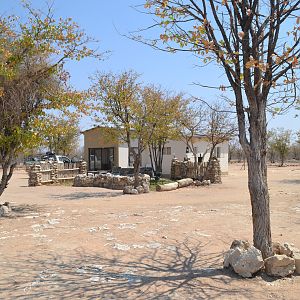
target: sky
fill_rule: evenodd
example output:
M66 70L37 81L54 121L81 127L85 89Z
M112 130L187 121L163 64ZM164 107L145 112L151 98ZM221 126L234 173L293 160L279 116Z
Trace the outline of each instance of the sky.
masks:
M199 82L204 85L228 85L221 69L215 66L200 68L198 59L190 53L184 53L172 54L155 50L148 46L131 40L124 36L130 32L138 30L152 24L151 16L137 12L138 5L142 9L143 0L57 0L52 2L55 17L70 17L80 25L88 35L99 41L97 46L101 52L110 51L109 55L102 62L94 59L88 59L78 62L71 62L66 65L71 75L71 84L78 89L87 89L90 84L89 77L93 75L96 71L105 72L111 71L117 73L131 69L141 74L141 80L146 84L157 84L166 89L205 99L209 102L216 100L219 95L218 91L199 87L192 83ZM300 130L300 118L294 118L295 112L291 111L287 114L273 119L269 118L269 128L282 127L294 130ZM15 14L24 18L24 11L19 0L0 0L0 7L1 15ZM91 127L95 124L88 118L84 118L80 124L82 131ZM42 9L46 7L44 0L32 0L33 7Z

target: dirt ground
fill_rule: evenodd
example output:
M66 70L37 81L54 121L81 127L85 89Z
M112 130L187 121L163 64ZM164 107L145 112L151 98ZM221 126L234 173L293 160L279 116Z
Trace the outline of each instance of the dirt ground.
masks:
M222 184L206 187L188 188L162 193L154 192L142 195L124 195L119 191L114 191L98 188L77 188L69 186L55 186L27 187L27 174L21 170L16 172L1 200L12 202L15 207L14 217L0 218L0 299L202 299L300 299L300 276L275 280L263 274L258 274L255 278L243 279L229 271L222 268L223 254L229 247L233 239L247 239L251 241L252 235L250 202L247 190L247 180L246 171L241 169L240 165L230 165L229 176L224 176ZM272 231L274 241L294 243L300 249L300 165L280 168L274 166L268 169L271 204Z

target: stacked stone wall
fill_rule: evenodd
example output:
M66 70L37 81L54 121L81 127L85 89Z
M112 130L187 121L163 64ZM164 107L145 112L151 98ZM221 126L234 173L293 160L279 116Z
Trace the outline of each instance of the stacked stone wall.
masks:
M50 184L48 183L56 184L66 180L73 180L77 174L86 174L87 167L86 161L82 161L78 163L63 164L59 164L55 162L47 162L39 164L35 164L31 166L28 170L29 177L28 184L30 186L39 186L45 184Z
M98 187L116 190L124 190L125 187L134 185L134 176L127 176L113 175L108 173L106 174L100 174L92 175L94 174L85 175L81 174L76 176L74 180L74 186L79 187ZM150 184L150 175L139 175L139 186L147 185L148 187Z
M188 161L180 161L176 158L172 160L171 167L171 180L178 180L186 178L191 178L202 181L203 180L210 180L211 183L221 183L221 172L220 165L218 159L214 157L211 161L210 165L208 167L206 162L204 163L198 164L197 168L197 172L195 174L195 169L194 162Z

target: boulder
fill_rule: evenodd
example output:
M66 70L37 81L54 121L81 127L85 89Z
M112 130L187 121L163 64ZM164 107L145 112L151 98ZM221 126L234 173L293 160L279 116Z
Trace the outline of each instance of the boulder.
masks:
M257 272L263 268L264 262L262 256L261 251L256 248L252 246L246 241L239 240L235 240L232 244L230 250L225 253L224 261L223 266L226 268L231 266L236 273L243 277L251 277Z
M197 180L194 182L195 186L206 186L210 185L211 181L210 183L210 180L205 180L201 181Z
M278 242L274 242L273 244L272 242L272 246L274 254L281 255L285 255L291 257L295 256L294 255L294 253L300 253L300 250L293 245L294 244L286 243L282 244Z
M140 195L141 194L144 193L144 187L140 185L141 186L136 187L136 189Z
M300 252L298 253L294 253L294 256L293 257L295 261L295 273L299 275L300 275Z
M146 183L143 183L142 186L144 190L144 193L149 193L150 191L150 185Z
M264 261L265 265L265 269L266 273L270 276L279 277L285 277L292 274L295 270L295 259L287 256L288 255L279 255L275 254L274 256L269 257Z
M184 178L186 179L177 180L178 186L178 188L186 187L192 184L193 184L193 179L189 178Z
M178 182L174 182L170 183L162 185L157 185L156 188L157 191L169 191L176 190L178 187Z
M2 216L6 216L10 214L12 210L9 202L6 202L2 205L0 205L0 217Z
M294 257L294 254L299 253L300 253L300 250L297 248L292 244L288 243L284 243L284 246L287 252L286 256L287 254L287 256Z
M137 189L132 189L131 192L131 194L135 195L139 194Z
M248 241L244 240L234 240L231 245L230 249L234 249L238 247L239 248L245 250L249 249L250 247L250 243Z
M131 194L133 189L133 186L125 186L123 190L123 194Z

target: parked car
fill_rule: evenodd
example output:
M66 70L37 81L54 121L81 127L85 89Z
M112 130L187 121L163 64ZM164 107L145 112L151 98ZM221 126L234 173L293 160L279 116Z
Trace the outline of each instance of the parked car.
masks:
M24 159L24 165L27 166L28 166L39 163L41 160L41 158L37 157L30 156Z
M55 161L59 163L69 163L73 162L69 157L62 155L56 155L56 154L51 152L47 152L46 155L42 156L42 159L46 161Z

